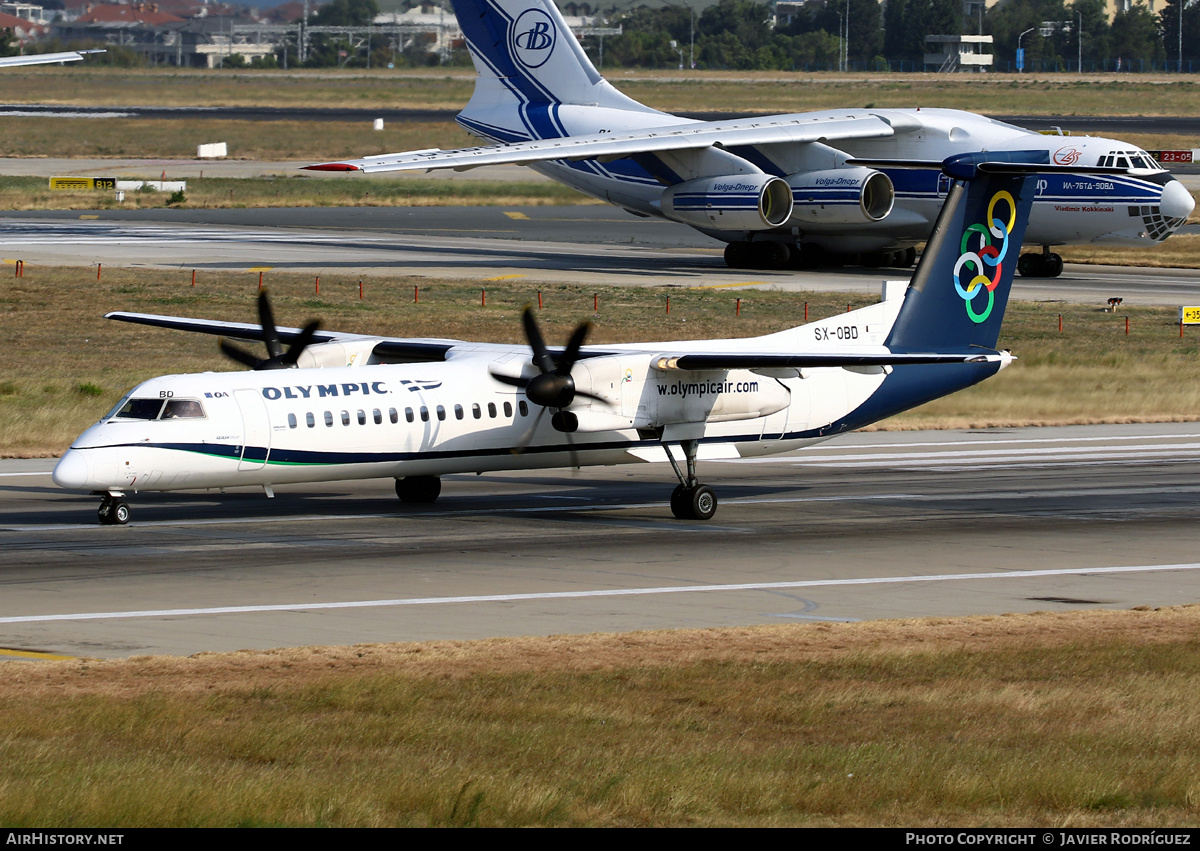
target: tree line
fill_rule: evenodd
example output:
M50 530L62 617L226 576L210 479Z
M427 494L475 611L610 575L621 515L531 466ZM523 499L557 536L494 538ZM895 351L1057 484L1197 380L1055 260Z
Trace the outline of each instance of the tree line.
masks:
M866 70L905 67L919 70L926 50L925 34L991 34L997 69L1011 66L1020 42L1028 67L1074 69L1081 54L1085 68L1138 70L1149 65L1174 69L1181 58L1184 71L1200 71L1200 4L1183 11L1180 40L1180 4L1187 0L1169 0L1157 15L1141 4L1119 13L1109 23L1103 0L1014 0L965 17L959 0L829 0L824 5L809 3L798 15L773 21L770 5L752 0L722 0L699 13L683 5L654 9L640 8L606 18L606 25L623 27L622 36L605 38L602 63L606 66L657 68L688 67L734 70L791 70L815 66L837 68L844 49L850 67Z

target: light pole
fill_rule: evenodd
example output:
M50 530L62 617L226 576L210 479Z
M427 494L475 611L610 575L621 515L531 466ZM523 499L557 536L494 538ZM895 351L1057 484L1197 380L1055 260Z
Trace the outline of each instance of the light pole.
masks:
M1031 27L1018 35L1018 46L1017 50L1018 66L1018 72L1023 73L1024 69L1024 59L1021 44L1023 37L1036 29L1036 27Z

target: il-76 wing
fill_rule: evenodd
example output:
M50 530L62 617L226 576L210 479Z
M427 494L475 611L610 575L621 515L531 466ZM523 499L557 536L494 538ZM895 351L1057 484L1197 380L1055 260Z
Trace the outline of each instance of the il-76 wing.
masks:
M592 159L610 160L642 153L708 148L791 143L830 142L846 139L882 138L894 135L900 128L877 114L865 113L859 116L824 116L817 114L798 114L704 122L691 122L634 130L629 130L452 150L431 149L366 157L362 159L319 164L304 167L311 170L380 172L450 168L464 170L482 166L532 163L542 161Z
M0 68L72 62L81 61L86 54L105 53L105 49L95 49L91 50L71 51L66 52L38 54L4 57L0 57Z

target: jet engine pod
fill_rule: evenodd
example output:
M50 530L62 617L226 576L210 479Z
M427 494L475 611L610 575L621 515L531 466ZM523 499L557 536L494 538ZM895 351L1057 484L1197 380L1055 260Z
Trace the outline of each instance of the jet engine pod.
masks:
M701 228L717 227L723 230L765 230L783 226L792 214L792 190L784 179L764 174L748 174L696 179L673 186L663 194L662 209L667 218Z
M786 179L793 191L793 212L791 218L793 224L852 224L878 222L891 212L896 197L891 179L885 173L862 167L795 173Z

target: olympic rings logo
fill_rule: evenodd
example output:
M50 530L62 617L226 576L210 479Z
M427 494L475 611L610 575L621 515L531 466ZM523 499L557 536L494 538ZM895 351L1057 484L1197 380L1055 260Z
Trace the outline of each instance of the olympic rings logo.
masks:
M995 298L994 293L1002 274L1002 264L1006 256L1011 233L1015 224L1016 210L1015 200L1009 192L1001 190L992 197L989 203L986 217L990 225L976 223L967 227L962 237L960 248L961 254L954 267L954 286L959 296L964 300L966 312L972 321L977 324L985 322L992 312ZM1002 201L1008 208L1007 222L995 215ZM976 299L986 292L986 306L978 312L975 307ZM969 277L970 281L964 288L963 277ZM993 270L989 278L989 267ZM977 241L972 238L977 234Z

